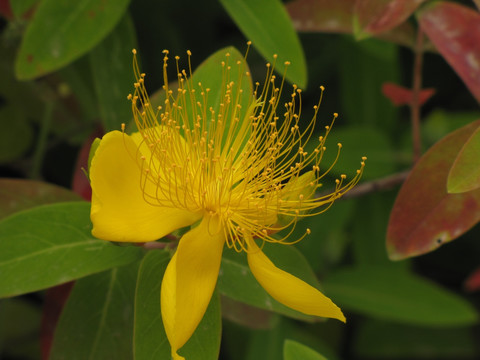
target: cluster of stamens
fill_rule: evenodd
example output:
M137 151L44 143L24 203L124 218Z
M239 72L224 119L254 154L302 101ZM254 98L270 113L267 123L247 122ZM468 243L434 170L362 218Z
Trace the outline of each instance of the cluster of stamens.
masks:
M141 138L138 142L138 153L134 154L141 169L141 187L146 201L155 206L178 208L220 217L225 231L228 245L239 251L246 249L245 237L257 237L270 242L292 243L300 240L289 241L288 237L294 229L299 218L318 214L328 209L334 202L358 182L363 171L366 158L362 158L361 165L349 182L344 174L335 181L335 188L330 194L318 197L315 193L322 179L329 173L339 156L342 144L338 144L336 160L326 169L321 170L320 164L326 148L325 141L338 114L334 114L332 123L325 127L325 134L314 141L313 136L318 111L322 96L314 107L314 116L303 131L300 126L301 92L295 85L281 118L277 115L285 77L278 81L273 73L276 64L267 64L266 83L252 85L250 73L246 69L245 61L232 62L230 54L226 54L221 64L222 80L219 93L220 101L217 107L211 89L193 81L190 58L191 54L188 50L188 71L180 70L179 57L175 57L178 84L175 90L169 87L167 73L169 51L164 51L163 73L164 77L164 102L155 108L151 103L145 87L145 74L140 73L134 49L135 92L127 97L132 101L133 116ZM291 230L280 240L272 235L287 228ZM253 86L253 98L248 98L243 89ZM311 232L307 228L305 236Z

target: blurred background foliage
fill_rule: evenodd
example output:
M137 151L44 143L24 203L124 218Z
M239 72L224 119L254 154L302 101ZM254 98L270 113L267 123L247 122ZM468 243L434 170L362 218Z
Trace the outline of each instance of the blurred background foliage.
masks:
M340 114L326 145L343 144L342 154L331 175L353 174L362 155L369 157L362 184L322 215L303 221L297 237L309 226L313 235L296 245L302 259L306 257L326 294L344 310L348 319L346 326L338 322L303 322L283 310L263 308L253 299L236 298L228 283L221 285L223 325L220 358L227 360L260 359L321 359L312 349L329 359L475 359L480 357L478 315L480 283L478 273L480 247L478 226L480 203L477 186L457 198L447 194L447 175L457 152L478 129L480 88L480 18L477 1L440 2L396 0L280 1L230 0L179 1L123 0L82 0L74 2L58 0L0 0L0 177L36 181L0 180L1 217L36 205L89 197L89 185L80 167L85 166L91 140L131 120L131 105L125 98L132 88L133 79L131 50L136 46L151 94L162 87L162 50L184 57L187 49L191 50L194 69L215 52L230 45L244 53L247 39L254 43L247 58L254 80L263 81L266 63L277 53L280 75L285 59L293 63L287 71L287 81L302 86L302 122L310 119L322 85L326 88L319 115L322 124L329 124L335 111ZM55 289L0 301L0 357L4 359L46 359L57 316L69 290ZM457 147L440 177L440 166L422 156L405 186L404 196L394 201L408 173L421 154L451 133ZM422 196L432 194L435 181L442 181L442 195L448 206L435 200L424 201ZM461 33L455 41L449 37L445 13ZM461 213L468 199L470 219L464 224L451 213ZM430 207L424 211L441 217L431 223L415 210L423 205ZM452 152L440 145L431 154L440 157ZM473 173L478 173L480 160L473 158L468 163ZM438 233L446 234L440 242L461 239L438 249ZM415 238L408 227L429 227ZM325 154L326 164L334 161L336 150ZM414 123L419 124L419 142L411 132ZM461 137L452 132L470 126ZM422 98L420 88L434 89ZM471 66L463 62L468 52ZM50 185L72 189L76 194ZM458 52L452 55L447 43ZM228 271L228 261L222 265Z

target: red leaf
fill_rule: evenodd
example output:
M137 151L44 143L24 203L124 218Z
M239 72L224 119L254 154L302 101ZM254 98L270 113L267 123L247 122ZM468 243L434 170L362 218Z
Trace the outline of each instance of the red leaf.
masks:
M476 11L461 5L448 2L436 2L419 11L418 18L421 28L425 32L441 54L464 82L478 102L480 102L480 14Z
M13 19L13 14L10 3L10 0L0 0L0 15L9 20Z
M16 179L5 179L0 179L0 219L19 211L31 208L35 206L65 201L75 201L81 199L74 193L61 187L39 181Z
M355 29L358 37L365 37L369 35L378 34L392 29L406 20L424 0L356 0L354 14L359 29Z
M295 0L289 2L285 5L296 30L304 32L318 32L353 33L353 17L355 4L355 0ZM392 30L378 34L379 38L413 48L415 41L415 33L411 24L404 22ZM424 48L431 48L430 44L426 43Z
M385 82L382 86L382 92L384 96L391 100L392 103L397 106L404 105L411 105L413 98L413 91L402 86L389 82ZM434 95L436 89L430 88L422 90L419 95L419 102L422 106L430 97Z
M352 33L352 19L355 0L296 0L286 4L286 8L291 18L296 29L300 31L333 32L348 33Z
M100 129L94 131L84 143L78 155L76 163L73 177L72 186L73 191L81 196L84 200L91 201L91 189L89 181L84 171L88 170L88 160L90 149L92 143L97 137L101 137L103 133Z
M472 292L480 290L480 268L477 268L467 279L464 284L464 287L467 291Z
M435 249L444 243L458 237L468 230L480 220L480 189L459 194L448 194L446 186L450 168L462 146L469 137L480 125L480 119L451 133L435 144L417 163L400 190L391 213L387 231L387 250L391 259L396 260L426 253Z

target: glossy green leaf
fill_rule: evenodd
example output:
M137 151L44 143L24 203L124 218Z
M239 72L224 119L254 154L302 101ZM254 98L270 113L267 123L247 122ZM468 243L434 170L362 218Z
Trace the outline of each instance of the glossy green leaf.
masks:
M211 107L218 115L221 101L221 96L225 95L225 88L222 88L221 84L226 84L222 62L231 67L229 75L229 79L237 84L241 82L240 87L242 91L240 95L233 91L231 95L231 99L235 99L239 95L241 99L239 102L241 106L240 113L237 115L240 120L243 120L253 93L253 85L251 77L244 74L250 71L244 57L238 50L233 47L227 47L217 51L200 64L194 72L191 81L199 95L202 89L198 86L198 82L202 84L203 89L209 88L207 109ZM240 62L239 66L236 62ZM229 118L229 116L224 117Z
M305 360L326 360L326 358L307 346L295 341L291 340L286 340L284 344L283 355L284 355L283 360L296 360L300 359Z
M426 253L432 251L447 242L457 238L468 230L480 220L480 189L460 194L447 194L447 179L451 166L462 147L472 134L480 125L480 120L463 127L448 135L433 146L416 164L400 190L391 213L387 231L386 245L390 258L395 260Z
M16 61L16 74L18 78L23 80L35 78L60 68L78 58L94 47L111 31L127 9L130 0L80 0L75 2L52 0L42 0L36 10L35 14L26 31Z
M105 131L119 130L122 123L128 123L132 117L131 110L131 102L126 99L127 95L132 92L134 80L132 62L132 49L136 47L136 40L135 31L131 19L126 15L109 36L90 52L89 57L92 70L94 84L102 122Z
M184 346L180 349L178 353L188 359L198 358L204 360L217 360L219 357L221 338L222 328L222 323L220 303L220 298L218 292L215 291L205 314L202 320L194 333Z
M171 351L164 329L160 309L160 291L163 275L170 259L169 252L153 250L146 255L141 264L138 275L135 303L134 355L136 360L159 359L169 359ZM187 343L180 349L179 353L187 358L207 360L217 360L219 354L221 334L221 318L219 295L215 292L209 306L197 329Z
M356 329L356 335L354 339L353 350L356 358L369 359L382 359L391 358L393 353L397 359L438 359L442 358L447 359L473 359L477 355L476 346L476 340L471 328L451 328L441 329L428 327L410 326L394 323L383 322L369 319L361 323Z
M134 358L138 360L157 359L169 359L171 351L162 322L160 307L160 288L163 275L170 260L170 256L168 252L153 250L148 252L142 261L140 267L138 274L137 285L135 297L134 352Z
M131 359L133 354L133 333L134 299L137 272L139 263L135 262L126 266L116 268L78 280L71 293L63 311L56 329L55 336L49 360L74 359Z
M233 250L225 249L223 257L217 286L221 294L241 302L264 309L268 310L299 319L312 321L314 317L303 314L287 307L273 299L260 285L255 279L248 266L245 253L238 253ZM291 246L265 244L263 250L276 266L300 278L313 286L318 287L318 281L306 260L298 250Z
M462 326L474 324L478 319L478 314L472 305L461 297L429 281L412 274L385 266L364 266L344 269L332 274L325 280L324 285L326 292L348 315L349 310L363 314L373 318L387 320L409 324L428 326Z
M94 238L91 234L91 224L89 216L90 204L85 202L75 202L41 206L11 215L0 222L0 289L0 296L5 297L26 293L46 288L111 268L129 263L138 259L141 254L141 248L130 246L120 247L108 242Z
M67 189L51 184L39 181L20 179L14 179L0 178L0 219L19 211L24 210L40 205L60 202L80 200L78 195Z
M480 188L480 128L479 126L463 146L456 158L448 175L447 184L447 189L449 193L461 193L474 190Z
M303 88L307 86L307 76L306 61L298 36L293 28L292 23L282 3L278 0L265 0L261 1L251 0L220 0L221 3L245 35L268 61L274 63L273 55L277 53L278 57L275 66L279 73L283 74L285 67L284 62L290 61L286 76L289 81Z

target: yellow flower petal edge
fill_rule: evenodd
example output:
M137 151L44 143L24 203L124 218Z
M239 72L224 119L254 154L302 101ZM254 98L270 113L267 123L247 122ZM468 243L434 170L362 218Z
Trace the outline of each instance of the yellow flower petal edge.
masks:
M177 352L189 339L202 319L207 308L216 285L225 239L224 230L221 225L220 220L217 216L205 216L200 224L181 237L177 251L167 267L161 286L161 311L166 333L172 348L172 358L181 359Z
M340 308L318 290L305 282L290 274L276 267L257 245L251 237L248 241L248 249L247 256L249 266L254 276L264 289L275 299L281 303L293 309L306 314L337 319L345 322L346 320Z
M137 152L138 147L128 135L118 131L113 131L106 134L102 139L92 160L90 171L92 194L91 219L93 224L92 235L105 240L124 242L143 242L156 240L179 228L191 225L201 217L197 214L179 209L167 208L153 205L145 200L144 193L145 184L142 185L141 170L137 164L141 163L136 159L142 155Z

